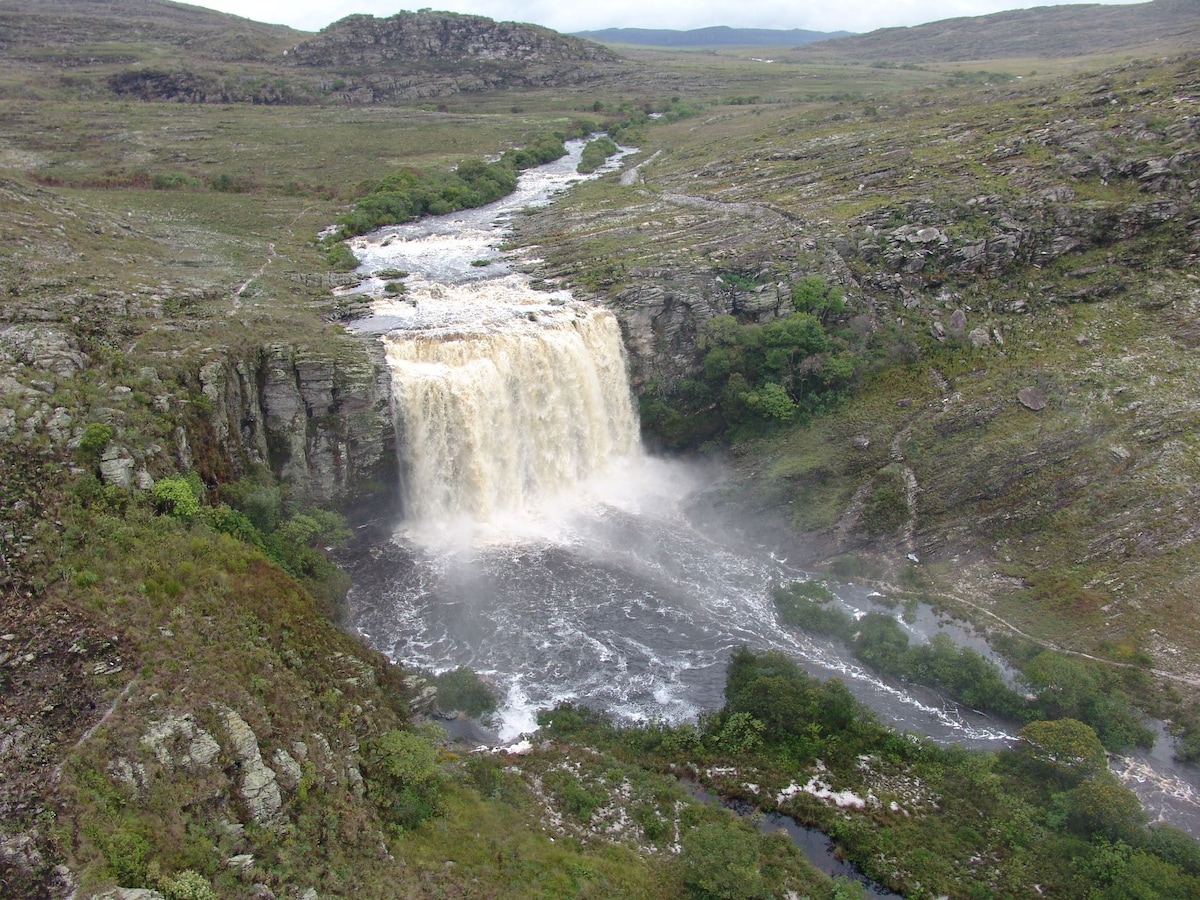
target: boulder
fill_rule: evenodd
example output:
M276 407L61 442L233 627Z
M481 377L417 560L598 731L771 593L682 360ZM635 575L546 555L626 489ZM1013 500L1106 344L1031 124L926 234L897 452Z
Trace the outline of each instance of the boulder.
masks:
M968 335L968 340L974 349L981 349L988 346L992 343L988 329L983 327L978 327L970 331Z
M104 452L101 458L100 465L101 477L104 483L127 489L133 486L133 475L135 467L135 461L127 455L127 451L122 448L110 445Z
M281 808L282 800L275 772L265 765L262 759L255 733L236 711L226 707L220 710L231 754L239 761L240 774L238 791L255 823L266 825L272 822Z
M1047 405L1047 401L1041 390L1034 386L1030 386L1022 389L1018 393L1018 399L1021 404L1027 408L1034 411L1040 411Z

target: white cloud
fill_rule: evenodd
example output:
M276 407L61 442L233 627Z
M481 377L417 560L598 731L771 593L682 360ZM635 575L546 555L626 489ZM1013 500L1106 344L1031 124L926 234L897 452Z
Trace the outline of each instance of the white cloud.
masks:
M483 15L498 20L530 22L567 32L615 27L691 29L715 25L827 31L842 30L864 32L883 27L918 24L947 18L980 15L1029 5L1019 0L844 0L841 4L798 4L792 0L757 0L753 4L738 0L609 0L588 4L565 4L558 0L448 0L432 8ZM222 0L203 0L200 5L257 20L313 31L352 13L366 13L382 17L401 11L396 0Z

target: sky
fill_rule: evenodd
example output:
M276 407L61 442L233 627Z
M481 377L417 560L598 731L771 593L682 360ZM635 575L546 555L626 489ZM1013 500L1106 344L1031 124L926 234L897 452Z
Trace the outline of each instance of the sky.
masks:
M566 33L615 27L692 29L718 25L740 27L865 32L884 27L919 24L952 17L983 15L1008 9L1054 4L1047 2L1012 0L842 0L838 3L798 3L794 0L639 0L603 0L581 4L553 0L415 0L432 4L433 9L482 15L497 20L535 23ZM399 5L404 0L183 0L198 5L263 22L288 25L306 31L315 31L352 13L367 13L383 18L407 8ZM1097 0L1101 2L1125 2L1129 0Z

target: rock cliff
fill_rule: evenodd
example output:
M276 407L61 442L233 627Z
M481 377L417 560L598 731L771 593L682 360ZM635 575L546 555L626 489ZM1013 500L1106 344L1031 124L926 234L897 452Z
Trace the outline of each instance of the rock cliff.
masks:
M388 372L377 344L347 338L318 347L307 344L275 344L246 351L221 346L207 348L203 360L178 371L145 366L120 378L103 378L104 402L57 404L52 397L57 383L76 378L101 377L68 329L54 323L20 323L0 329L0 363L6 366L2 384L12 406L0 413L0 437L66 450L78 448L90 423L106 425L112 437L99 458L99 472L107 484L148 489L156 477L194 468L212 483L243 474L255 463L268 464L298 503L342 507L393 499L398 478ZM145 412L153 412L154 424L142 420ZM138 410L139 402L150 405L149 411Z
M252 462L267 462L295 496L311 503L343 506L392 495L397 481L395 437L390 408L389 376L379 346L356 341L331 353L329 348L280 344L259 349L245 358L223 353L201 366L198 375L203 394L212 404L211 424L217 443L239 469Z
M337 77L326 85L337 96L349 101L372 102L388 99L418 99L462 92L504 88L577 84L592 80L629 65L600 45L563 35L538 26L449 13L423 11L416 13L403 12L381 20L369 15L353 15L332 24L315 37L287 51L285 63L300 69L337 73Z

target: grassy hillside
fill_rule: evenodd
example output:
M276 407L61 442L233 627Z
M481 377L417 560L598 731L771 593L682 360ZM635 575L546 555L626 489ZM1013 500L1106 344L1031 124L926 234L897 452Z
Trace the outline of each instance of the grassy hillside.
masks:
M807 58L830 56L866 62L918 63L1029 57L1054 59L1130 51L1159 55L1196 47L1200 40L1200 5L1193 0L1155 0L1143 3L1118 5L1080 4L1035 7L969 18L948 19L912 27L889 28L826 42L800 51Z

